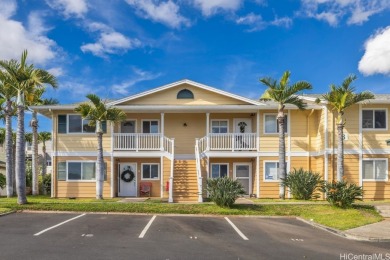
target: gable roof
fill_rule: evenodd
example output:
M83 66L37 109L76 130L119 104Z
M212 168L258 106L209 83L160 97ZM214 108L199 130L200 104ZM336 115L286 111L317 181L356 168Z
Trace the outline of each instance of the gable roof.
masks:
M262 103L251 99L247 98L234 94L218 89L209 86L193 81L186 79L178 81L159 87L137 94L121 99L108 103L108 105L116 105L129 101L142 97L159 92L175 87L182 84L187 84L209 91L225 96L239 100L253 105L259 106L263 106L266 105Z

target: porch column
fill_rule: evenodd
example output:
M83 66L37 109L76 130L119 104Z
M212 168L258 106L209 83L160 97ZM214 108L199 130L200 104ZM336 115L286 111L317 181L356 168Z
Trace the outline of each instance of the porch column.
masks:
M111 198L114 198L114 158L113 154L114 148L114 124L111 120L110 124L111 126L111 160L111 166L110 164L111 172L111 176L110 180L111 184ZM107 172L107 169L106 170Z
M257 151L260 152L260 113L261 112L257 111L256 126L256 143Z
M209 128L210 120L210 113L206 113L206 151L208 151L210 146L209 136L209 132L210 126Z
M256 184L257 194L257 198L261 197L260 196L260 164L259 166L260 162L260 159L258 155L256 157Z
M160 141L160 150L163 151L164 151L164 122L165 114L163 113L161 113L161 129L160 133L161 131L160 136L161 134Z

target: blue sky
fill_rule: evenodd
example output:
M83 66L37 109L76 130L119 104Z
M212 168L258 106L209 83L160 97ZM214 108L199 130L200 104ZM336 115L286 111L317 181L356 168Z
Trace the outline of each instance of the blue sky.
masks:
M267 76L279 78L286 69L292 71L292 81L306 80L313 84L313 93L325 93L331 83L339 84L348 74L353 73L358 76L355 86L360 91L369 89L375 93L389 93L390 77L390 0L110 0L0 0L0 59L19 58L22 50L29 49L29 61L39 67L47 69L58 77L59 89L55 91L49 90L47 94L64 104L82 101L87 93L95 93L105 98L119 98L186 78L254 99L258 98L265 89L257 79ZM48 131L47 122L43 120L41 125Z

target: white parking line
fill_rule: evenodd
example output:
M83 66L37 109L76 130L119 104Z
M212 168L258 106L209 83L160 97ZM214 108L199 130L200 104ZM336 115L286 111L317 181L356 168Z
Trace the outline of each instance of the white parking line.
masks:
M150 220L146 226L144 228L139 236L139 238L144 238L145 235L148 230L155 219L156 217L156 215L154 215Z
M243 239L244 240L249 240L235 225L234 223L230 221L226 216L225 218L226 220L233 228Z
M34 236L38 236L48 231L64 224L71 221L86 215L85 213L83 214L82 214L73 218L69 219L58 224L43 230L35 234L34 235Z

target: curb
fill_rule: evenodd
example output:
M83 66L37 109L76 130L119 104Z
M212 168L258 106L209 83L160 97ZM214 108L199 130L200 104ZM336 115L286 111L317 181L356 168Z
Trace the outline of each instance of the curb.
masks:
M359 236L351 234L347 232L332 228L319 224L313 221L309 221L300 217L296 217L296 219L301 221L316 228L323 230L338 236L341 237L352 240L360 241L373 242L390 242L390 238L379 238L363 236Z
M15 213L17 212L13 210L14 211L10 211L5 213L1 213L0 216L0 217L8 215Z

